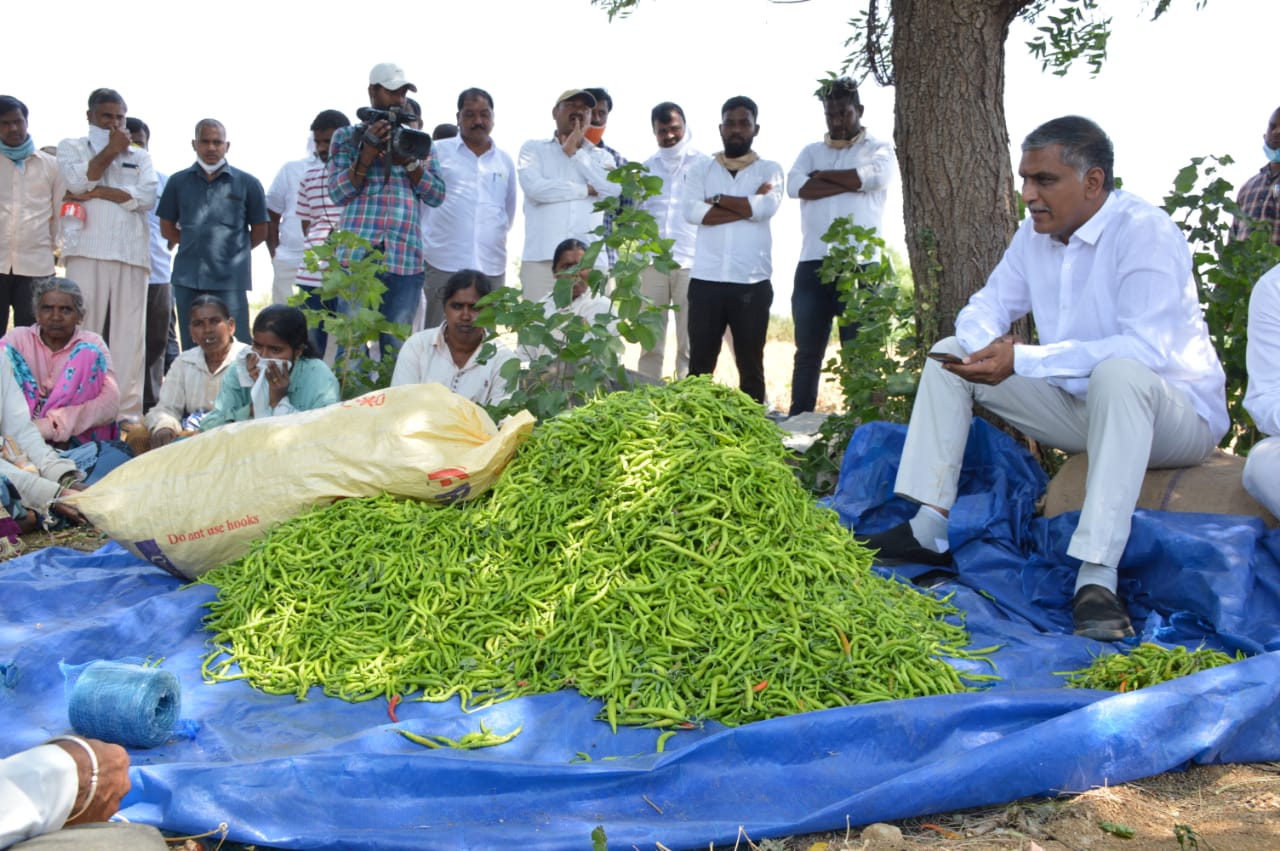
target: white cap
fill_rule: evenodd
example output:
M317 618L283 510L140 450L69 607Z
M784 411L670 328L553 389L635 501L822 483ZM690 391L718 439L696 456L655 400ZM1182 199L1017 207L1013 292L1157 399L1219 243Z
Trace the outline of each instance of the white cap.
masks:
M417 92L417 87L406 80L404 70L396 63L386 62L374 66L370 73L369 85L378 85L390 91L395 91L407 86L410 90Z

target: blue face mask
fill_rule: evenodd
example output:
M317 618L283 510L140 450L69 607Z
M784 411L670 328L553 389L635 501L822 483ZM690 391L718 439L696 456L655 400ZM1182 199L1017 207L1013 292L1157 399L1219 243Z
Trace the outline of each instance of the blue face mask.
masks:
M1274 163L1280 163L1280 149L1273 149L1264 142L1263 149L1268 161Z

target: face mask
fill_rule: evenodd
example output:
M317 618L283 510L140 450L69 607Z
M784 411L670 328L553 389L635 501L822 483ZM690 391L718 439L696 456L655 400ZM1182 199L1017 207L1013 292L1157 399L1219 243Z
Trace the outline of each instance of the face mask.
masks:
M1272 149L1264 142L1263 149L1265 154L1269 162L1280 163L1280 149Z
M223 168L226 164L226 158L224 157L214 164L210 165L201 160L197 160L197 164L204 170L206 174L212 174Z
M100 151L106 148L109 142L111 131L94 125L90 125L88 134L88 138L91 146L94 150Z
M585 129L584 136L593 144L598 145L601 141L605 132L605 127L592 126Z

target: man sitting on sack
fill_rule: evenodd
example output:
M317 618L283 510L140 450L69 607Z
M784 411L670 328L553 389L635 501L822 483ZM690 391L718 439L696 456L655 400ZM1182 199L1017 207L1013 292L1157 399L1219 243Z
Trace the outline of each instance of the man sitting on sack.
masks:
M921 505L913 519L869 539L880 561L949 565L948 513L954 502L974 401L981 404L1036 440L1072 453L1086 451L1090 460L1083 508L1066 554L1081 561L1072 605L1075 634L1109 642L1135 634L1117 593L1119 564L1129 536L1131 520L1146 469L1197 465L1211 452L1228 428L1222 367L1210 342L1192 277L1190 251L1178 227L1164 211L1113 186L1113 145L1102 129L1088 119L1067 115L1036 128L1022 143L1021 192L1029 214L985 285L957 315L955 336L938 342L923 370L894 492ZM1008 334L1013 322L1033 312L1040 342L1029 345Z

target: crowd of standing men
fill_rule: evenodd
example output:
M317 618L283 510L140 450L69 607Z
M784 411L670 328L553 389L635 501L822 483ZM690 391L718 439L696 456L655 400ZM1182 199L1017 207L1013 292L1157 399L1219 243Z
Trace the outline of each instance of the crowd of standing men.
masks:
M445 320L440 295L449 277L466 268L484 272L496 286L505 284L508 239L521 193L524 229L518 286L529 301L547 297L555 280L551 255L569 237L591 243L596 227L612 228L612 216L595 210L596 201L621 192L607 174L629 159L603 142L614 100L604 88L570 88L554 99L552 134L524 142L515 159L493 141L494 98L481 88L468 88L457 97L456 124L436 127L429 153L415 157L390 143L403 126L422 129L420 112L409 94L418 90L396 63L380 63L369 73L369 119L353 121L336 108L321 111L311 125L313 153L283 165L265 192L262 181L228 163L231 146L225 125L213 118L199 119L193 136L194 164L170 177L157 172L148 153L149 130L114 89L97 89L89 96L86 136L60 142L55 158L35 148L27 131L27 108L12 97L0 104L8 132L4 144L31 152L8 158L13 174L0 199L12 224L1 234L9 260L0 283L0 312L13 308L15 324L31 324L30 281L53 274L55 253L85 294L84 328L106 338L120 388L120 419L135 420L157 400L164 369L176 354L176 337L189 349L188 310L199 295L215 294L229 306L240 339L247 342L252 250L264 242L273 259L272 301L281 304L300 290L318 308L320 276L306 267L305 253L339 229L360 235L382 254L383 316L419 328L439 326ZM803 250L793 301L798 345L791 414L812 410L832 321L843 311L834 289L816 276L826 246L819 239L836 216L853 215L860 226L879 229L895 161L891 145L866 134L856 85L840 79L822 95L829 134L803 151L786 180L781 166L757 155L758 107L749 97L731 97L720 112L723 152L707 155L691 146L683 109L667 100L651 109L650 121L658 147L644 165L663 180L662 193L646 201L679 267L670 272L646 269L641 292L652 303L673 308L677 352L670 372L678 377L714 371L723 340L731 339L743 391L765 402L763 354L772 297L771 220L788 192L802 203ZM638 372L654 380L663 378L666 334L640 356ZM601 251L599 265L606 270L617 254ZM398 349L404 341L386 336L380 344ZM318 329L311 342L323 351L325 336Z

